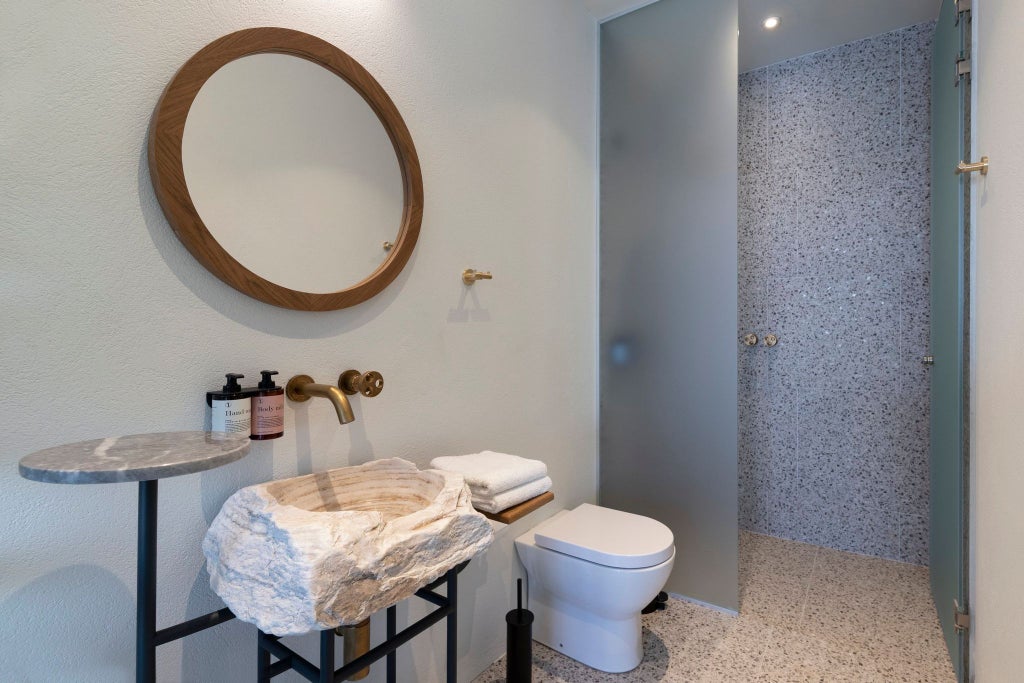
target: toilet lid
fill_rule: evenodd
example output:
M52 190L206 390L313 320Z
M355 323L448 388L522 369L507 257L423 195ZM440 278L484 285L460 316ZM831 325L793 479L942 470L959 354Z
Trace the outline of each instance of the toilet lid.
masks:
M608 567L634 569L654 566L669 559L673 552L673 534L667 526L653 519L630 513L583 503L574 510L558 516L540 527L534 534L535 543L539 546Z

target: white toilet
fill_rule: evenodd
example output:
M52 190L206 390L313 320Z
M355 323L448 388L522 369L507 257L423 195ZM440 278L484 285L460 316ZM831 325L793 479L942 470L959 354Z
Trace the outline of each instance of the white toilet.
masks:
M675 557L672 531L660 522L643 516L583 503L572 511L562 511L516 539L515 544L528 575L529 607L535 614L533 629L534 639L588 666L607 672L626 672L638 666L642 659L641 610L656 597L669 577Z

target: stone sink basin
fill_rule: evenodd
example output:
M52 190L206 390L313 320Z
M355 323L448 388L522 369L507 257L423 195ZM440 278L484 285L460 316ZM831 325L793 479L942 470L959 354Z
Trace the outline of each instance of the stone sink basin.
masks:
M202 542L212 588L240 620L256 624L264 632L281 636L356 624L379 610L404 599L451 568L481 553L494 539L489 521L472 508L470 493L461 475L435 470L420 470L413 464L397 457L243 488L227 499Z

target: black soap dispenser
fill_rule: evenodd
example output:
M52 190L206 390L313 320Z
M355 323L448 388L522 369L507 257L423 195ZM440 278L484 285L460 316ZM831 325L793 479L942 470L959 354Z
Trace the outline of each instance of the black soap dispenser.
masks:
M245 375L234 373L226 373L227 382L223 386L221 391L207 392L207 402L211 409L211 431L233 433L251 433L251 394L243 390L237 381Z
M251 433L250 438L254 440L264 440L280 438L284 433L284 388L277 386L273 378L279 372L272 370L261 370L262 378L252 396L252 410Z

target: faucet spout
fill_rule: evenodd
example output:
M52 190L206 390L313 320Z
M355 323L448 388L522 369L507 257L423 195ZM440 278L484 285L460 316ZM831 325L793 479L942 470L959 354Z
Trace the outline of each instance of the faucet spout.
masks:
M347 396L336 386L316 383L309 375L297 375L289 380L286 387L286 394L290 400L302 402L314 397L322 397L330 400L336 411L339 423L343 425L354 422L355 418L352 408Z

